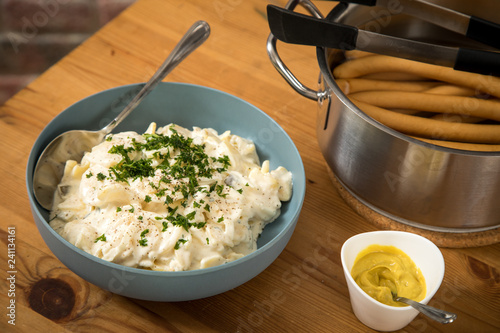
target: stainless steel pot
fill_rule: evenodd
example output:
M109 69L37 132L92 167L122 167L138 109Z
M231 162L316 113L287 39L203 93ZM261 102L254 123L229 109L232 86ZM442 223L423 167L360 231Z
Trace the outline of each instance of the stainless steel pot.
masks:
M276 40L271 33L267 43L268 53L275 68L296 91L305 97L318 101L317 134L319 145L327 163L341 184L359 201L379 213L399 222L425 229L444 232L476 232L500 227L500 153L467 151L441 147L419 141L391 129L375 121L354 105L338 87L332 74L332 69L345 58L341 50L317 48L317 58L320 69L320 82L318 90L306 87L290 72L277 53ZM382 33L400 37L445 44L451 41L468 46L478 46L462 37L437 26L400 14L391 15L388 9L340 3L326 17L332 21L369 29ZM470 1L464 0L435 1L430 1L465 13L500 23L500 2L483 0ZM291 0L286 7L292 10L300 3L316 17L324 17L309 0Z

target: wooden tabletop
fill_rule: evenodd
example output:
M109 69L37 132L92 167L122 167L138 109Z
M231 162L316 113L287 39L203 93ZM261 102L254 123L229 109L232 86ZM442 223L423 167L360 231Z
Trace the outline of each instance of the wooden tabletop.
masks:
M352 210L340 197L330 179L315 136L316 103L297 94L278 74L269 61L265 45L269 32L265 12L268 0L139 0L128 9L0 108L1 157L0 226L1 243L0 300L1 307L0 332L57 332L61 331L124 332L364 332L371 331L358 321L352 312L339 254L343 242L352 235L377 229ZM302 212L294 234L285 250L269 268L246 284L220 295L190 302L160 303L129 299L100 289L76 276L54 257L38 233L30 211L25 184L25 167L30 149L38 135L51 119L71 104L91 94L120 85L145 81L150 77L190 26L199 19L207 20L213 30L209 40L168 76L167 81L185 82L216 88L247 100L274 118L291 136L302 156L307 178L307 192ZM445 277L440 289L430 304L457 313L458 321L444 327L420 315L403 331L410 332L491 332L500 331L500 244L464 249L442 249L446 265ZM314 48L279 44L280 53L293 72L307 85L315 87L319 72ZM324 14L334 6L333 2L317 2ZM16 274L7 274L10 260L15 260ZM74 305L67 307L67 297L74 297ZM284 7L285 0L273 0L274 4ZM8 252L11 243L15 244L15 252Z

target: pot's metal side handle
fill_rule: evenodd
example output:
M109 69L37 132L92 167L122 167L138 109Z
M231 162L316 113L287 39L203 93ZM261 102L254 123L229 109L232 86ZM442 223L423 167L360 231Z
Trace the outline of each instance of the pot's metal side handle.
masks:
M317 100L318 96L318 92L314 90L309 88L301 83L293 74L284 63L279 56L276 47L277 38L271 33L268 38L267 45L267 51L271 61L275 68L281 75L289 84L293 88L300 94L308 98L313 100Z
M316 101L324 93L309 88L301 83L293 74L284 63L277 52L277 39L271 32L267 41L267 52L274 67L289 84L293 88L300 94L303 96ZM312 15L318 18L323 18L323 16L316 6L308 0L290 0L285 7L286 9L293 10L299 3L308 10L310 11Z

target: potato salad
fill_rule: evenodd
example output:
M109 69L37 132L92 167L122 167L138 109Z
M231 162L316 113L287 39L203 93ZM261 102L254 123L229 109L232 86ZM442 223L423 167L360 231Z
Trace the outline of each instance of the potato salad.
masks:
M258 238L265 226L279 216L282 202L290 200L292 193L292 174L282 166L270 171L269 161L260 162L253 142L226 131L220 135L213 129L205 129L194 127L192 131L174 124L158 128L153 122L144 134L125 132L108 135L104 141L85 154L80 163L71 160L66 163L63 177L56 193L50 220L50 226L72 244L93 255L108 261L131 267L165 271L180 271L207 268L236 260L256 250Z

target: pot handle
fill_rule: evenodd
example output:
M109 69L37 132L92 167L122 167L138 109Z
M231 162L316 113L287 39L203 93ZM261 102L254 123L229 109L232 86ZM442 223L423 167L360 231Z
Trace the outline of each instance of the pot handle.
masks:
M289 84L293 88L300 94L303 96L313 100L318 100L322 93L309 88L301 83L293 74L284 63L277 52L277 39L271 32L267 41L267 52L274 67ZM316 18L323 19L324 17L316 6L310 0L290 0L285 7L287 9L294 10L298 3L300 4L305 8Z

